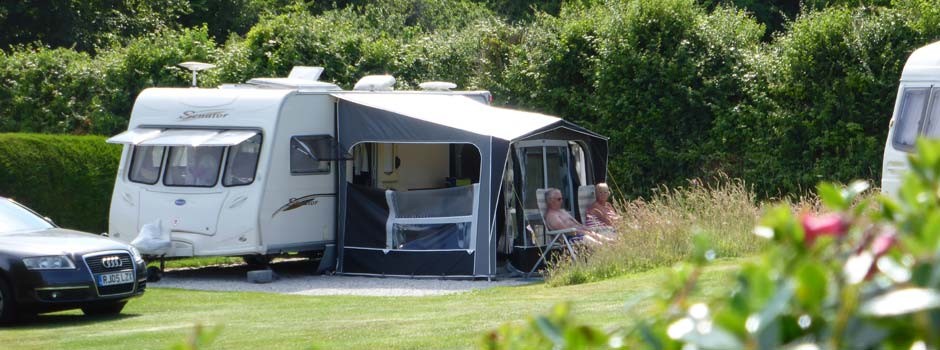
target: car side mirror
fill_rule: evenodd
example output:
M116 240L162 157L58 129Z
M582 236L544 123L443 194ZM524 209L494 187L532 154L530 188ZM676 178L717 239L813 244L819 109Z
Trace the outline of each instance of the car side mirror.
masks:
M50 223L54 225L55 224L53 220L49 217L45 216L42 218L44 219Z

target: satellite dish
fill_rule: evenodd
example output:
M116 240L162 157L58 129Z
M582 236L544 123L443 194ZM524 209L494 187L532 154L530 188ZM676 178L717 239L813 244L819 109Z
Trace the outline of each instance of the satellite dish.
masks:
M179 63L178 66L191 71L192 73L192 87L197 87L197 73L200 71L215 68L216 66L212 64L192 61L186 61L188 62Z

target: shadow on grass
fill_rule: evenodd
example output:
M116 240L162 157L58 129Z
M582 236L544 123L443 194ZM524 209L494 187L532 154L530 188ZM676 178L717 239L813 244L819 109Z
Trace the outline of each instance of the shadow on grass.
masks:
M79 326L93 323L125 321L142 315L123 313L115 315L98 315L90 316L79 314L49 313L51 314L43 314L25 317L17 321L17 323L6 327L6 329L15 330L28 330L51 329Z

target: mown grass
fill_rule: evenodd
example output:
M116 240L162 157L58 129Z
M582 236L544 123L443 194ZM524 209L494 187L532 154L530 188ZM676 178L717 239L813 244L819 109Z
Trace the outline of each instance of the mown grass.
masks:
M576 319L604 328L627 326L652 309L660 296L657 292L669 270L664 268L594 283L552 288L542 283L516 287L502 287L448 296L418 297L302 296L260 293L187 291L172 289L151 289L141 298L133 300L119 317L88 318L75 311L42 315L32 323L0 330L0 349L164 349L185 339L197 323L210 328L221 327L221 331L211 349L413 349L448 349L476 347L482 335L506 322L518 322L531 315L545 313L558 302L571 301ZM738 261L731 260L718 263L703 274L702 292L706 297L725 292Z
M692 250L692 238L694 234L703 234L709 238L718 257L739 257L757 254L766 242L752 233L765 205L758 201L754 193L741 180L719 179L711 184L705 184L700 181L690 181L689 186L678 188L663 188L649 200L615 201L615 205L623 219L616 229L618 239L614 242L588 250L584 249L577 259L568 259L557 261L549 267L546 280L550 285L566 285L603 280L611 277L668 265L687 259ZM801 207L806 208L815 206L813 198L798 198L790 201L795 208Z
M232 265L245 263L242 258L237 256L235 257L200 257L177 259L170 259L165 261L165 268L186 268L210 266L225 265ZM159 261L152 261L147 265L152 266L159 266Z

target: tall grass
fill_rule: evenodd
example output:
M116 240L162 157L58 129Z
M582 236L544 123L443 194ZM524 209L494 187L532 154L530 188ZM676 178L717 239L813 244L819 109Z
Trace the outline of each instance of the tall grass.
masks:
M761 249L763 241L752 233L764 206L757 201L755 194L742 181L722 178L709 185L693 179L687 187L671 188L661 187L659 191L648 200L613 201L623 219L615 229L618 239L614 242L596 247L585 247L577 258L557 261L549 266L545 281L551 285L565 285L596 281L628 273L642 271L671 264L686 259L692 251L692 236L697 233L705 234L713 243L718 257L737 257L753 255ZM814 208L814 199L800 198L792 201L796 208Z

